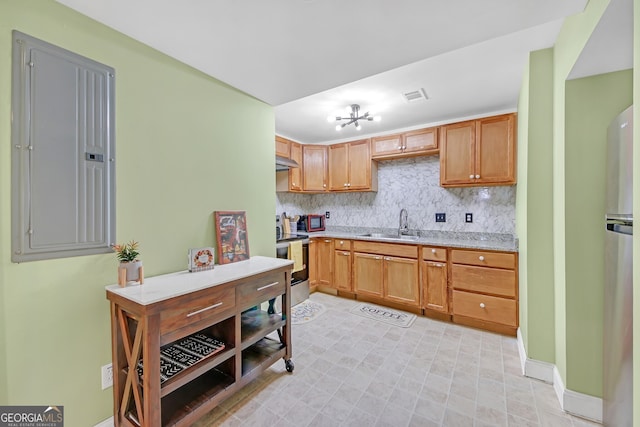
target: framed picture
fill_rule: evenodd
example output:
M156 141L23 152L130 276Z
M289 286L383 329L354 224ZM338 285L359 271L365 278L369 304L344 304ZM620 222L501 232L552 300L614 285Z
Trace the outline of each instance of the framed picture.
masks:
M189 249L188 254L188 266L190 272L195 272L207 270L214 268L214 248L210 247L204 247L202 248L195 248Z
M218 264L226 264L249 259L249 250L245 211L214 211L218 259Z

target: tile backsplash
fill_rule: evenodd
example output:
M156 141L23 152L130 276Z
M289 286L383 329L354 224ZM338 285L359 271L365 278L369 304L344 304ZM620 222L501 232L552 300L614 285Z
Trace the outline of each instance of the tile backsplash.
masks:
M285 212L289 215L312 213L324 214L326 210L330 212L330 219L326 220L327 226L350 226L384 228L393 228L398 226L400 209L407 208L410 229L467 232L478 232L515 234L515 186L454 188L446 189L439 186L439 156L432 156L396 160L382 161L378 163L378 192L365 192L314 194L276 193L276 214ZM435 213L446 213L446 223L435 222ZM465 223L465 213L473 213L473 223Z

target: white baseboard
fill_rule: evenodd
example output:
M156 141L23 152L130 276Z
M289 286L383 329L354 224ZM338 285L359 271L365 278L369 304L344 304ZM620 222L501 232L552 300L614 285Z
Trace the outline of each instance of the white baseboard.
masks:
M95 425L94 427L114 427L114 420L113 416Z
M563 410L571 414L600 423L603 423L603 399L570 390L565 388L563 381L557 368L554 367L554 388Z
M561 376L556 366L550 363L531 359L527 357L520 329L518 327L517 334L517 341L523 374L525 376L546 382L552 384L561 407L565 411L571 414L597 422L602 424L603 418L603 399L566 389Z
M520 329L518 327L517 334L517 340L523 374L525 376L553 384L554 380L554 371L555 365L547 362L531 359L527 357Z

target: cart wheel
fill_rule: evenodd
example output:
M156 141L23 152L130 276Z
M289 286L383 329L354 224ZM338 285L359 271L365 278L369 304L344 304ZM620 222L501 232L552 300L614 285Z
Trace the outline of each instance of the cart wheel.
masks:
M287 371L288 372L293 372L294 368L294 364L292 360L290 358L289 360L285 360L285 367Z

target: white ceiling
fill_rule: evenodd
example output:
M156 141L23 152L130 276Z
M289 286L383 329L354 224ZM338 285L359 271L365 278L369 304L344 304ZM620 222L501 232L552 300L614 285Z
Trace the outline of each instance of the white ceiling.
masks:
M583 11L587 0L399 0L181 0L56 0L61 3L214 77L275 107L276 133L304 143L332 142L400 129L406 129L490 113L515 110L528 52L552 46L565 17ZM381 113L382 122L364 122L360 133L350 126L339 133L325 118L353 103L361 104L363 110ZM425 89L430 100L406 104L401 95L403 91ZM610 0L614 2L627 2L631 0Z

